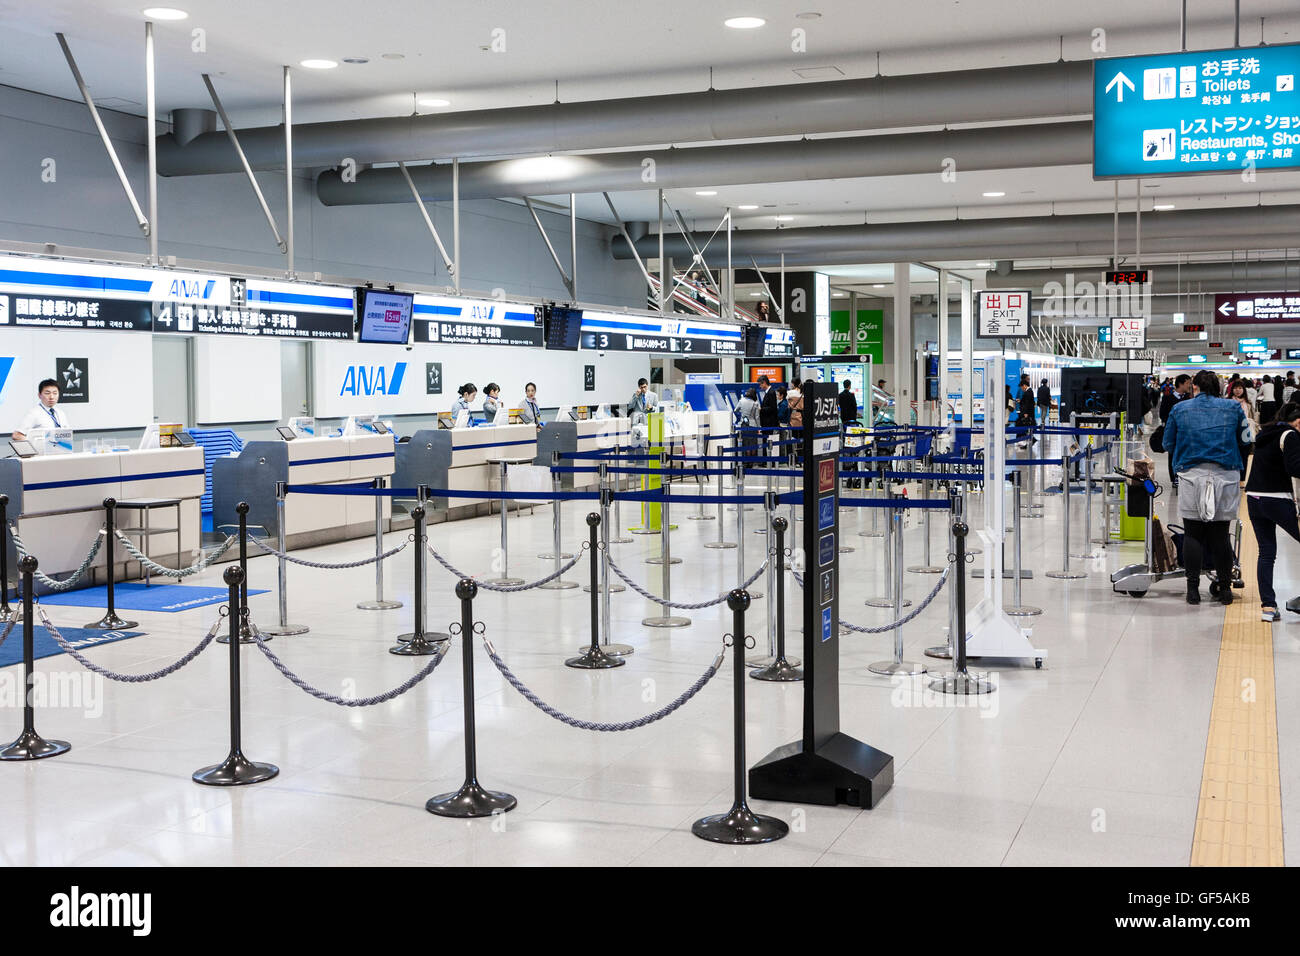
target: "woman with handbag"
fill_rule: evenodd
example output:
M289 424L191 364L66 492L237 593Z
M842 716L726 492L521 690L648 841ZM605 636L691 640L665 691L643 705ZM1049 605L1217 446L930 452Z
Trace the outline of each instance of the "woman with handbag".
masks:
M1292 480L1300 477L1300 414L1300 404L1287 403L1278 410L1273 421L1264 426L1255 439L1254 460L1246 486L1248 514L1258 543L1257 578L1261 604L1261 620L1271 623L1280 619L1273 584L1273 573L1277 550L1277 529L1280 528L1294 539L1300 542L1300 527L1297 522L1297 509Z
M1260 425L1252 406L1246 397L1246 387L1243 380L1238 379L1231 382L1229 388L1229 398L1236 401L1240 404L1247 419L1251 423L1253 432L1259 432ZM1248 460L1252 452L1252 445L1239 439L1238 443L1243 462L1242 475L1243 482L1245 481L1247 468L1249 464Z

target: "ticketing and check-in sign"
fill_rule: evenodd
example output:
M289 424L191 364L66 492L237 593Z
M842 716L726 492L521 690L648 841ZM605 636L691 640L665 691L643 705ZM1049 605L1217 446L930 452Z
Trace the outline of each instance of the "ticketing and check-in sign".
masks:
M978 310L979 314L978 333L979 337L998 338L1027 338L1030 334L1031 294L1029 290L999 290L983 290L978 293Z
M1125 178L1252 169L1280 169L1300 167L1300 95L1296 91L1296 77L1300 72L1300 44L1280 45L1098 60L1094 65L1094 178Z

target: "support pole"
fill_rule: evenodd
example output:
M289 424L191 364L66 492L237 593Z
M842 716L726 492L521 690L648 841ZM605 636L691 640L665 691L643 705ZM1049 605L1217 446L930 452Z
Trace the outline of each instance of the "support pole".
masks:
M455 594L461 601L460 631L462 658L464 741L465 759L465 779L459 791L434 796L426 802L426 811L440 816L459 818L476 818L507 812L517 806L516 797L506 793L488 791L479 784L477 777L473 647L476 634L473 618L473 601L479 586L471 579L465 578L457 583Z
M894 547L893 566L893 610L895 623L901 618L904 606L902 569L904 555L902 494L891 492L894 504L891 510L890 521L893 528L891 535ZM904 660L902 626L896 623L894 629L894 658L889 661L877 662L868 666L868 672L884 676L917 676L926 672L925 665Z
M597 529L601 524L601 516L593 511L587 515L586 521L589 528L589 552L590 629L591 633L590 644L579 656L567 659L564 665L579 669L606 669L624 665L625 661L620 657L613 657L606 654L600 646L600 590L598 582L598 557L602 552L598 539Z
M286 65L283 69L283 106L285 133L286 181L286 250L287 260L286 276L291 279L296 278L295 265L293 182L292 120L291 68Z
M775 598L769 605L775 604L775 630L776 638L773 659L770 664L750 672L750 678L772 682L803 681L804 675L797 659L787 659L785 644L785 584L783 564L786 551L784 542L789 523L783 517L776 517L771 522L775 537L775 547L769 554L769 568L778 568L774 575L770 574L769 579Z
M280 636L291 636L309 633L309 626L287 624L287 558L283 556L287 552L285 511L286 503L286 482L276 482L277 535L277 546L281 554L277 558L278 613L278 623L262 629L265 634Z
M24 694L23 729L17 739L0 750L0 760L16 761L38 759L60 755L70 750L70 743L60 740L47 740L40 736L34 726L34 700L35 692L34 649L33 578L38 566L38 560L32 555L27 555L19 560L19 568L22 578L22 607Z
M0 494L0 615L9 615L12 611L9 601L10 588L8 574L8 555L10 532L7 517L7 509L9 502L8 495Z
M602 481L600 493L602 541L601 548L601 603L602 649L605 654L621 658L634 652L634 648L629 644L611 642L612 629L610 596L613 591L611 586L612 574L610 567L609 532L610 500L613 494L605 480L602 463Z
M455 268L453 274L455 292L459 294L461 290L461 272L460 215L459 166L459 158L453 158L452 167L452 192L453 236L453 258Z
M1043 613L1042 608L1024 604L1022 600L1022 527L1023 515L1021 505L1022 481L1022 469L1017 468L1012 471L1013 495L1013 531L1014 535L1013 592L1014 605L1005 609L1007 614L1013 616L1036 616Z
M788 835L788 825L779 819L756 814L748 807L746 799L745 718L745 669L743 649L745 645L744 615L750 604L749 596L742 588L730 592L727 603L733 614L732 648L734 667L733 694L733 759L734 783L732 807L727 813L701 818L692 825L692 834L711 842L735 845L748 845L772 842Z
M411 512L414 523L413 615L414 623L412 632L400 635L397 639L399 643L389 649L389 653L401 656L428 656L446 653L451 635L444 633L430 634L426 629L427 564L425 554L427 539L423 493L420 494L420 504Z
M157 227L158 218L156 141L157 135L155 66L153 22L145 21L145 66L147 141L149 228L149 266L159 266Z
M213 786L233 786L253 784L274 778L280 771L274 764L251 762L242 752L240 657L240 632L244 629L246 613L240 594L246 575L238 565L225 569L223 578L228 587L229 632L226 643L229 649L229 677L230 747L228 755L223 762L195 771L191 777L197 783Z
M955 627L950 636L954 670L930 681L928 686L932 692L963 695L976 695L989 693L996 689L985 674L971 674L967 668L966 601L966 558L965 541L970 529L962 520L953 523L954 552L952 559L954 579L951 585L955 592Z
M1082 540L1082 552L1071 555L1076 558L1086 560L1097 557L1091 547L1092 525L1092 499L1093 495L1092 470L1092 444L1087 444L1084 449L1084 515L1085 519Z
M671 479L666 476L661 488L663 499L661 506L661 553L659 561L662 567L663 597L664 601L671 601L671 564L681 561L672 557L670 544L671 532L669 505L671 494ZM668 628L685 627L691 624L690 617L671 615L669 606L661 605L661 615L644 618L641 622L643 626L655 628Z
M508 501L504 496L500 503L500 549L501 575L485 582L503 586L512 586L524 583L522 578L511 577L509 570L508 537ZM507 492L508 462L503 458L500 462L500 488L503 495Z
M115 611L115 538L115 515L116 499L109 497L102 502L105 513L105 560L107 607L105 615L97 621L86 625L86 629L107 630L123 630L137 627L139 622L123 620Z
M704 543L703 547L709 549L730 549L738 547L737 543L724 541L724 507L722 500L724 495L723 470L720 466L717 470L717 513L716 517L718 533L717 540Z
M383 594L383 560L375 560L375 597L373 601L357 602L357 608L367 610L380 610L401 608L402 602L386 600ZM383 496L375 495L375 556L383 554ZM377 477L372 480L372 487L378 492L386 487L386 478Z
M1062 455L1062 498L1063 506L1062 569L1057 571L1049 571L1045 573L1048 578L1067 580L1078 580L1086 577L1086 573L1070 570L1070 486L1069 473L1070 457L1067 449Z

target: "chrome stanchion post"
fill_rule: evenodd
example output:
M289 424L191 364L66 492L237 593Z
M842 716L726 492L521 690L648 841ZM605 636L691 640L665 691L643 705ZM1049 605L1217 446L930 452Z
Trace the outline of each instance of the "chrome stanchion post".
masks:
M586 521L589 528L589 577L591 642L578 657L566 659L565 666L581 669L606 669L624 665L625 661L620 657L613 657L606 654L600 645L600 592L597 567L598 555L602 554L602 548L598 540L597 529L602 523L600 515L593 512L588 514Z
M699 500L697 506L697 511L695 514L688 516L688 520L699 521L707 521L716 520L714 516L705 513L703 499L705 492L706 485L705 476L701 475L698 463L695 468L696 474L697 496ZM707 471L708 462L704 462L705 470Z
M277 543L280 554L277 558L278 623L262 629L264 634L279 636L291 636L309 633L309 626L287 624L287 558L283 555L287 554L286 533L286 496L287 482L276 481Z
M893 528L891 535L894 546L893 563L894 567L893 582L894 644L895 654L893 660L873 663L867 667L871 673L886 676L916 676L927 671L924 665L903 660L903 644L902 625L897 623L902 615L902 610L905 605L903 597L903 569L904 546L902 525L904 512L901 506L902 494L890 491L894 503L891 509L890 521Z
M375 597L373 601L357 602L357 608L365 610L397 609L402 606L400 601L385 600L383 593L383 561L377 560L375 564ZM383 554L383 497L377 494L375 498L375 556ZM386 480L382 476L372 480L372 487L377 491L381 491L385 486Z
M664 499L660 504L660 528L661 546L659 555L645 559L645 563L651 565L660 565L665 563L678 564L682 563L682 559L672 557L669 540L672 530L667 514L668 502L671 492L672 452L661 452L660 465L662 476L660 491ZM669 596L666 592L664 596L667 600Z
M460 635L462 646L463 708L465 765L465 780L458 791L434 796L427 801L425 807L428 812L441 816L459 818L483 817L512 810L517 806L517 798L507 793L487 791L477 780L473 647L476 634L472 605L479 586L471 579L465 578L457 583L455 592L461 603Z
M966 579L965 566L968 558L964 543L970 530L964 521L959 520L953 523L954 552L950 557L954 579L951 585L954 592L955 607L954 624L950 631L950 639L954 670L929 681L928 687L932 692L964 695L977 695L990 693L996 689L985 673L971 674L967 668L966 601Z
M614 589L611 585L612 577L610 566L611 560L609 546L610 542L609 527L610 506L615 497L612 489L602 485L600 503L601 507L600 524L602 531L601 562L601 590L602 598L601 611L602 649L606 655L621 657L631 654L634 650L633 646L623 643L612 643L611 605L610 596Z
M1084 449L1084 532L1082 536L1083 546L1083 553L1074 553L1073 557L1086 560L1097 557L1091 548L1092 526L1092 445L1088 444Z
M279 769L273 764L251 762L242 752L240 661L240 634L245 623L239 619L246 616L246 608L242 603L240 593L246 577L244 570L237 565L224 570L223 578L228 587L229 632L226 642L229 646L230 750L225 760L219 764L203 768L193 773L192 778L197 783L215 786L232 786L252 784L270 779L278 775Z
M543 559L554 557L554 572L560 572L562 559L566 560L572 558L572 554L563 553L561 541L561 502L559 496L562 490L560 476L552 470L552 491L556 496L553 500L553 549L551 555L543 554L538 556ZM541 589L563 590L577 588L579 583L566 581L559 577L540 586ZM559 452L553 452L552 467L559 467Z
M502 494L500 512L500 550L501 572L499 577L485 579L485 583L489 583L502 586L511 586L524 583L522 578L511 577L509 571L508 536L508 500L505 496L507 492L508 470L508 462L504 458L500 462L500 489Z
M743 501L744 483L744 466L741 462L734 465L737 496L736 512L737 516L736 529L738 545L737 550L737 589L743 589L746 576L745 566L744 543L745 525L744 516L745 506ZM763 597L762 593L756 590L747 590L747 594L751 601Z
M927 647L923 652L925 656L938 659L951 659L954 655L954 641L957 628L957 604L956 591L951 582L948 589L949 602L948 615L948 643ZM948 485L949 510L948 555L950 571L955 574L954 557L956 549L954 528L962 519L964 500L955 482Z
M783 517L776 517L771 522L775 537L775 546L769 553L769 585L774 593L774 600L769 602L769 622L775 622L775 645L771 662L765 666L750 672L750 677L759 680L775 682L803 681L804 675L798 658L787 659L785 644L785 580L781 564L786 553L784 541L789 524Z
M663 600L671 603L671 565L681 560L672 557L670 543L671 534L669 501L671 497L671 482L665 479L661 488L663 499L661 505L661 553L658 563L662 566ZM669 607L661 604L661 615L644 618L641 625L656 628L669 628L690 626L691 621L688 617L671 615Z
M18 738L0 750L0 760L30 760L56 756L68 752L71 747L70 743L60 740L48 740L40 736L34 726L34 702L36 690L34 667L34 643L33 578L38 566L37 558L29 554L21 558L18 563L22 583L23 675L24 700L23 711L23 728Z
M866 606L881 608L893 608L892 590L894 577L893 560L893 535L895 531L892 519L886 521L885 528L881 538L882 542L882 559L881 566L884 572L884 595L878 598L870 598L865 602ZM879 510L873 506L872 511Z
M10 586L8 576L8 565L9 529L7 519L7 508L10 498L6 495L0 493L0 614L7 615L11 613L11 607L9 601Z
M864 489L868 490L868 497L871 492L878 491L883 487L883 480L884 464L881 463L870 479L869 486L864 473ZM879 527L879 509L873 507L869 509L872 513L872 525L871 530L859 531L858 535L864 537L883 537L887 533L881 531Z
M1013 597L1014 605L1005 609L1007 614L1014 616L1035 616L1043 613L1042 608L1023 604L1022 598L1022 518L1021 506L1022 469L1016 468L1012 471L1013 495L1013 523L1014 529L1013 576Z
M733 804L727 813L700 818L692 826L692 833L702 839L718 843L737 845L768 843L786 836L789 829L785 822L772 817L755 814L748 806L746 800L745 722L745 667L743 650L747 641L744 630L744 615L751 602L748 594L742 588L729 592L727 604L733 613L732 647L734 667L733 693L734 775Z
M411 513L414 524L413 614L414 622L412 632L399 635L397 639L399 643L389 649L389 653L402 656L428 656L444 653L447 649L445 645L450 639L450 634L429 634L426 630L426 594L427 586L425 549L427 545L423 489L421 487L419 504Z
M1046 572L1046 576L1053 579L1074 580L1085 578L1086 574L1082 572L1072 571L1070 567L1070 486L1068 469L1070 462L1070 457L1067 449L1062 456L1062 478L1063 526L1062 570Z
M931 521L930 508L925 508L921 519L923 538L923 564L916 566L912 566L907 569L910 573L931 574L942 574L943 568L933 564L931 560ZM928 502L931 497L931 479L927 478L922 480L922 500ZM927 472L933 472L933 461L932 454L927 453L922 465Z
M724 491L723 473L726 469L719 467L717 471L717 517L716 515L718 533L717 540L704 543L703 547L709 549L730 549L738 547L736 543L724 541L724 507L723 503Z
M88 629L105 630L122 630L136 627L139 622L123 620L115 611L115 515L116 499L108 496L102 503L105 513L105 547L106 601L107 607L105 615L97 621L84 626ZM241 548L244 540L241 535Z
M633 539L625 536L621 518L621 502L615 495L614 504L614 527L612 535L608 529L608 515L602 523L606 542L610 544L622 544L631 543ZM616 465L621 461L621 446L616 442L614 446L614 459ZM612 480L615 490L621 490L623 479L615 477ZM614 591L624 590L621 586L617 586Z
M609 543L616 543L609 535L609 514L602 509L600 516L600 526L602 530L602 541ZM607 465L604 461L597 464L598 474L598 491L602 491L608 487L608 480ZM607 593L618 593L623 592L627 589L623 584L608 580L608 574L602 580L602 590ZM588 591L591 585L583 585L583 591Z

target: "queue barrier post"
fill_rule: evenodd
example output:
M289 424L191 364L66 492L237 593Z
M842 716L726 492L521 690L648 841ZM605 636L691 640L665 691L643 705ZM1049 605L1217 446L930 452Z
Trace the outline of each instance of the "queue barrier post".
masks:
M872 508L872 526L870 530L858 531L859 536L866 537L883 537L886 532L882 532L879 527L879 509ZM880 491L883 485L884 464L881 463L870 479L870 487L868 494L872 491Z
M450 635L445 633L428 633L426 625L427 603L427 562L425 556L427 537L425 503L425 490L422 485L418 490L419 503L411 513L414 524L414 533L413 616L414 620L413 631L399 635L397 639L399 643L389 649L389 653L401 656L429 656L442 653L446 649L440 646L450 640Z
M746 793L745 723L745 667L743 650L747 642L744 625L745 612L750 605L750 597L744 589L736 588L728 594L727 604L733 613L733 627L731 639L734 667L733 694L733 769L734 773L733 804L727 813L700 818L692 826L692 833L699 838L712 842L733 845L749 845L773 842L787 835L790 828L785 822L774 817L756 814L747 806Z
M872 663L867 668L870 673L885 676L916 676L926 672L924 664L907 661L903 658L903 637L901 624L897 623L902 615L902 609L910 603L903 600L903 561L904 553L903 524L904 512L901 506L902 491L890 491L894 504L890 510L891 536L894 549L893 564L894 570L892 582L893 589L894 639L894 656L892 660Z
M509 569L508 534L508 508L509 500L504 496L507 492L509 462L504 458L499 460L500 476L499 480L502 497L500 501L500 541L499 558L501 567L499 576L484 580L489 583L501 586L512 586L524 583L522 578L511 577Z
M646 564L657 566L666 562L673 564L681 564L683 559L672 557L668 540L673 529L667 517L668 501L671 495L672 456L670 451L662 451L660 455L659 467L664 472L659 490L664 500L660 503L660 526L661 546L659 555L645 559ZM667 591L664 595L665 599L669 599L670 595Z
M1063 580L1076 580L1085 578L1087 573L1070 570L1070 487L1069 474L1070 456L1067 449L1062 455L1062 496L1063 521L1062 552L1062 566L1060 570L1046 572L1046 577Z
M593 512L588 514L586 520L589 530L590 623L591 637L589 646L578 656L565 660L565 666L580 669L606 669L621 666L627 663L620 657L616 657L606 654L600 645L600 590L598 584L598 555L603 553L598 541L598 528L602 524L600 514Z
M697 521L707 521L716 520L715 516L705 513L703 498L705 494L706 486L706 476L700 474L701 468L699 464L695 464L696 478L697 498L702 499L697 502L697 509L696 513L688 516L688 520ZM707 456L707 445L704 450Z
M954 639L957 629L957 604L956 589L950 585L948 589L949 600L948 615L948 643L927 647L923 652L925 656L940 659L951 659L954 653ZM948 557L951 565L956 548L954 530L957 524L963 520L963 512L965 504L965 497L959 489L957 481L948 485L949 512Z
M401 608L401 602L385 599L383 592L383 561L378 559L375 563L375 600L358 602L356 608L366 610L383 610ZM376 495L375 500L375 556L383 554L383 519L382 496ZM382 477L372 479L371 486L376 490L383 490L386 485L386 479Z
M473 600L478 590L477 582L465 577L457 583L455 592L461 603L460 631L462 659L465 769L465 779L458 791L436 795L427 801L425 807L427 811L440 816L458 818L476 818L507 812L517 806L517 798L507 793L489 791L482 787L477 778L474 675L474 640L477 634L473 618Z
M30 554L20 558L18 565L22 582L22 608L24 695L23 728L18 738L0 750L0 760L14 761L39 759L61 755L71 749L70 743L60 740L48 740L40 736L34 725L34 699L35 693L34 644L33 577L38 567L38 560Z
M929 574L942 574L943 568L932 563L931 556L931 509L925 508L922 515L923 553L923 561L921 565L913 566L907 569L910 573ZM931 479L927 478L922 481L922 500L929 502L931 498ZM925 472L933 472L934 466L932 453L928 453L922 463Z
M108 496L102 503L105 513L105 546L106 613L98 621L85 625L86 629L107 630L122 630L136 627L139 622L124 620L115 611L115 578L116 574L115 549L115 517L116 499ZM244 544L241 536L241 550Z
M552 490L555 496L552 500L553 534L552 551L538 554L538 558L544 560L554 560L554 568L558 571L561 565L561 561L571 559L574 555L562 551L561 538L561 500L562 482L560 474L554 470L561 465L560 451L552 451L551 471ZM565 582L558 578L540 587L548 589L568 589L577 587L577 583Z
M789 523L783 517L777 517L772 520L775 543L774 549L769 552L769 577L774 593L774 601L769 602L769 619L773 614L772 606L774 606L775 645L770 663L750 672L750 678L773 682L803 681L804 676L799 659L787 659L785 644L785 583L782 564L786 551L784 542Z
M663 598L665 602L671 602L671 564L681 563L681 558L672 558L670 541L671 537L670 510L669 505L671 497L671 480L666 476L661 486L662 500L660 511L661 539L661 553L658 559L649 559L646 563L657 563L662 566ZM685 627L691 624L691 618L678 615L672 615L668 606L663 604L659 615L645 618L641 622L643 626L655 628L668 628Z
M9 529L7 519L8 495L0 494L0 614L8 616L12 611L9 601L10 590L8 572L8 561Z
M1084 451L1084 526L1082 538L1082 551L1071 556L1083 560L1095 558L1096 554L1092 549L1092 507L1093 489L1092 472L1093 447L1090 443L1085 446Z
M968 671L966 621L966 578L965 567L969 557L964 546L970 528L959 517L952 525L954 548L951 558L955 611L950 629L950 646L954 667L954 671L937 676L929 682L929 688L932 692L962 695L977 695L990 693L996 689L985 673L973 674Z
M262 629L264 634L279 636L293 636L308 633L310 629L304 625L290 625L287 621L287 557L285 510L286 505L287 483L283 481L277 481L275 490L277 515L277 544L280 554L277 559L278 613L278 623Z
M1043 613L1043 609L1032 605L1025 605L1022 600L1022 529L1023 515L1021 506L1022 498L1022 469L1017 468L1012 471L1013 497L1013 526L1014 530L1013 575L1013 606L1004 609L1009 616L1036 616Z
M724 506L722 500L724 495L723 468L717 468L717 513L716 517L718 533L717 540L704 543L703 547L707 549L723 550L737 548L738 543L724 541Z
M615 496L613 503L614 512L613 521L613 533L609 533L609 523L608 516L604 516L602 522L606 543L611 544L623 544L632 543L633 539L624 535L621 517L621 501ZM616 439L614 447L614 459L616 463L621 459L621 446ZM622 480L615 477L611 479L615 488L621 490ZM614 588L615 592L625 590L621 584ZM599 467L604 468L606 463L601 462ZM602 475L606 474L602 470Z
M240 584L240 603L241 609L239 627L239 642L245 644L254 642L250 625L251 618L248 609L247 582L248 578L247 561L247 517L250 507L247 502L240 502L235 506L238 517L237 531L239 543L239 551L238 566L242 573ZM225 644L230 638L223 634L216 639L218 643ZM263 640L270 640L271 636L265 636Z
M602 590L606 593L618 593L626 591L626 587L617 581L609 580L607 575L602 579ZM602 461L597 464L598 478L598 493L608 487L607 463ZM600 526L602 530L602 542L609 533L609 515L602 511L600 517ZM592 589L591 585L583 585L583 590L588 592ZM617 543L616 539L609 537L609 543ZM617 535L617 528L613 531ZM617 500L614 504L617 508Z
M631 645L623 643L611 643L612 626L611 619L612 610L610 596L615 590L612 580L610 549L610 512L611 502L617 499L610 487L602 485L600 503L600 527L602 532L601 551L601 647L605 654L616 657L621 657L632 654L635 650ZM617 590L623 590L622 586L618 585Z
M737 518L736 523L737 547L737 588L742 590L746 579L744 545L745 524L744 513L747 507L739 499L744 496L744 482L745 468L742 463L738 463L734 466L735 484L738 499L735 507ZM746 593L751 601L764 597L761 591L749 589Z
M196 783L213 786L233 786L253 784L273 778L279 774L279 768L272 764L251 762L242 752L240 657L240 638L241 618L246 617L246 609L242 604L240 593L245 580L245 572L238 566L231 566L224 571L223 578L229 590L228 602L229 632L227 640L229 647L230 749L226 759L219 764L203 768L193 773L192 778Z

